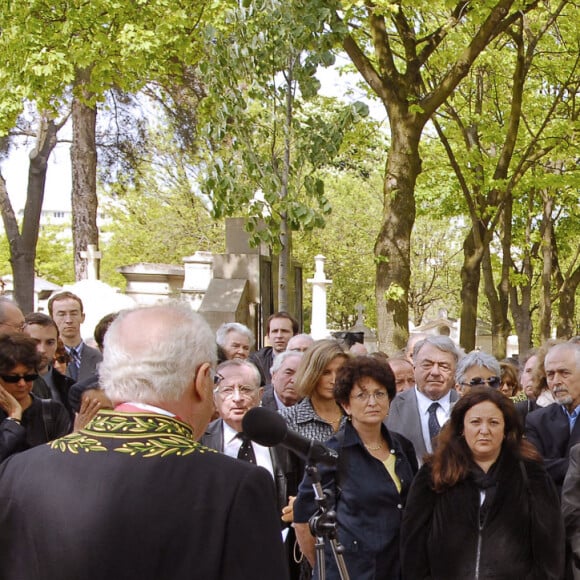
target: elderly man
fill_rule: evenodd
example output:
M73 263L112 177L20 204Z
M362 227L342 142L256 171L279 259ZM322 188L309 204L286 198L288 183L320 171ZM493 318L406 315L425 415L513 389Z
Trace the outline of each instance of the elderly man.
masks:
M299 326L297 321L288 313L284 311L280 311L271 315L268 319L267 324L267 338L272 346L267 346L251 354L249 358L257 367L261 376L261 385L263 386L271 383L271 377L270 370L272 366L274 357L278 354L286 350L289 339L298 333Z
M459 394L462 395L468 392L473 387L487 386L496 389L500 387L501 379L501 372L500 365L496 358L482 351L472 351L460 359L457 365L455 376L455 387Z
M543 457L546 468L558 488L561 489L568 467L570 449L580 441L580 422L576 421L580 410L580 345L572 343L562 343L551 347L545 358L544 365L548 387L554 396L557 402L529 413L526 418L526 437L538 450Z
M278 504L275 512L280 516L282 508L287 506L289 495L296 495L298 483L297 468L287 450L280 446L269 448L255 443L243 436L242 429L242 420L249 409L259 406L263 390L260 386L260 375L256 366L246 360L234 359L219 364L216 373L215 404L220 417L211 423L201 439L202 444L232 457L264 468L269 472L275 484ZM291 560L291 546L287 544L287 558L290 566ZM293 577L297 571L293 569Z
M289 351L304 352L314 344L314 339L309 335L304 333L300 333L295 335L289 339L286 349Z
M0 333L22 332L25 321L24 316L21 310L15 302L7 297L3 296L0 296Z
M272 384L265 387L262 399L262 406L272 410L277 411L293 405L300 399L295 387L295 375L303 355L302 352L287 350L277 355L271 368Z
M441 427L448 419L452 405L458 398L458 394L453 388L455 381L455 371L461 353L451 339L445 336L429 336L416 343L413 354L416 387L397 394L391 405L388 418L386 422L388 428L403 435L413 443L419 465L424 455L433 451L433 440L438 434Z
M82 431L7 459L0 468L0 578L45 580L70 579L178 580L209 579L287 578L271 477L265 471L208 450L195 440L202 434L213 411L212 370L216 357L213 333L202 318L183 305L167 304L125 311L112 324L105 338L104 360L99 370L101 384L109 398L117 404L115 410L101 411ZM260 546L258 556L249 546Z

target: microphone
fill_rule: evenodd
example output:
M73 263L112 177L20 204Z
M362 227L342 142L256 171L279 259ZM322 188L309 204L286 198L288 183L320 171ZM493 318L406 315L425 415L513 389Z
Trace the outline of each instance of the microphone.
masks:
M280 444L292 451L310 463L320 463L328 465L335 465L338 459L338 453L319 442L302 436L288 428L285 420L279 413L260 407L254 407L245 414L242 420L243 431L251 440L268 447Z

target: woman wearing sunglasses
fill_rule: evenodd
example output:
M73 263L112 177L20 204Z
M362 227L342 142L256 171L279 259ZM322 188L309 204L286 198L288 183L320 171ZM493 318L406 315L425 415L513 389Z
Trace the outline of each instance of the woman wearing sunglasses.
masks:
M455 374L456 388L460 395L464 395L470 391L472 387L489 387L495 389L499 389L501 382L501 372L500 365L496 358L482 351L478 351L474 350L462 357L458 362Z
M40 356L37 352L35 340L22 334L0 334L0 461L13 454L55 439L68 433L71 427L69 416L65 408L56 401L39 399L31 392L34 380L38 378L37 368L40 362Z

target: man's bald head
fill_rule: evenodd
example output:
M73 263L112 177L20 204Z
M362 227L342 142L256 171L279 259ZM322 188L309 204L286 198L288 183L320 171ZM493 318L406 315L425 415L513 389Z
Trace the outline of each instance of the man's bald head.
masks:
M163 401L178 401L194 378L197 370L204 362L214 367L216 362L216 349L213 333L203 318L192 311L189 306L178 303L169 303L161 305L125 311L112 323L105 337L104 358L99 368L100 382L108 397L114 402L133 401L148 403Z

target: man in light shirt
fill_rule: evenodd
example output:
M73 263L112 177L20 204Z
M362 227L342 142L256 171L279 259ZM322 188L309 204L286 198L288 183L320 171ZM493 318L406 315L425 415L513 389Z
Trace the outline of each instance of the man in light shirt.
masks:
M458 398L458 393L454 388L456 367L462 353L449 337L437 335L425 338L416 343L413 353L415 380L415 388L399 393L392 402L386 424L388 428L403 435L413 443L419 464L421 464L424 455L433 451L433 443L440 429L449 417L452 405Z

